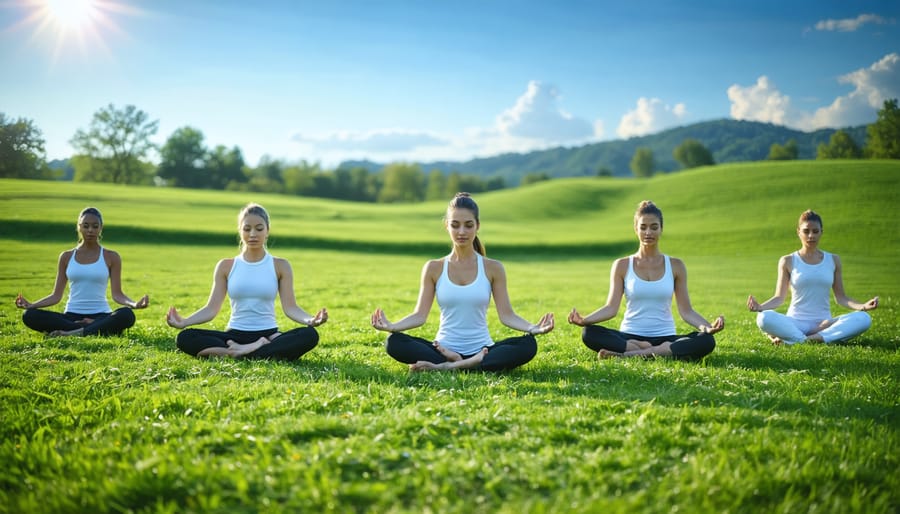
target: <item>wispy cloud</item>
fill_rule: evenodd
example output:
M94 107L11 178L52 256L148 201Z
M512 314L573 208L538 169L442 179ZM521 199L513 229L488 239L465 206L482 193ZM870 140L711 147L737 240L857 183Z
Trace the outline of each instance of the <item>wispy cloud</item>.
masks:
M818 21L814 26L815 30L822 31L852 32L857 30L864 25L869 23L881 25L886 24L892 24L894 20L885 18L875 14L861 14L855 18L835 19L829 19Z

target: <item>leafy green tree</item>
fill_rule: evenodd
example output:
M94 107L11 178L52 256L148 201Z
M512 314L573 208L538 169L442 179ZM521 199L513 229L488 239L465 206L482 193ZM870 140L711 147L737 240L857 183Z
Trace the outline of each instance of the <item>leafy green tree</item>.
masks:
M284 168L280 175L284 183L284 191L290 194L306 196L316 196L317 191L316 176L321 171L318 164L311 164L304 161L299 162L301 163Z
M712 154L701 142L695 139L687 139L681 144L673 150L673 157L681 164L684 169L687 169L715 164Z
M817 159L856 159L862 157L862 151L849 134L843 130L838 130L832 134L827 145L824 143L819 144L817 148Z
M533 172L525 175L521 180L520 184L522 186L544 181L550 180L550 176L545 173L541 172Z
M111 104L95 113L88 130L77 130L70 142L79 154L86 156L92 161L90 167L90 179L96 181L107 181L117 183L145 183L148 178L143 161L155 146L149 139L158 131L158 120L150 121L148 114L130 104L120 110ZM80 177L76 167L76 179L85 179L84 173Z
M403 163L393 163L386 166L383 170L384 183L378 195L378 202L385 203L408 202L418 202L424 198L425 190L425 176L419 165Z
M209 187L216 189L225 189L229 184L236 183L244 183L248 180L245 171L246 166L240 149L236 146L232 147L230 150L223 145L217 145L213 150L209 152L206 158L205 165L207 172Z
M21 118L15 120L6 117L4 113L0 112L0 177L7 178L51 178L51 173L45 161L44 140L41 131L37 128L32 120Z
M868 157L878 159L900 159L900 110L897 98L884 101L883 109L879 110L876 122L867 126L867 138L865 152Z
M601 177L612 177L614 173L613 172L609 167L602 165L598 167L596 172L596 176Z
M796 160L799 155L799 148L796 140L792 138L785 145L781 145L777 143L773 143L770 147L769 155L768 155L767 160Z
M173 185L194 188L214 188L209 182L206 168L207 150L204 144L204 135L198 130L188 126L178 129L170 136L160 151L160 162L157 172L158 176L168 181Z
M634 155L630 162L630 168L635 177L643 178L652 177L655 172L655 159L652 150L646 147L641 147L636 150Z
M444 200L447 196L445 192L447 182L447 178L439 169L434 169L428 174L427 187L425 197L426 200Z

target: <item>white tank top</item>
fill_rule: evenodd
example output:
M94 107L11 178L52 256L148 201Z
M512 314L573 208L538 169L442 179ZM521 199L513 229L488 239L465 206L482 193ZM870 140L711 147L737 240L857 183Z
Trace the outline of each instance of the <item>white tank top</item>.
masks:
M228 325L229 329L248 331L256 331L277 328L275 313L274 302L278 292L278 281L272 256L267 252L264 258L257 262L248 262L239 255L235 257L232 268L227 279L227 289L230 300L231 315Z
M669 256L664 255L665 269L663 277L655 281L645 281L635 274L633 268L633 257L629 258L628 270L624 282L624 292L626 299L626 309L623 321L619 327L622 332L649 337L675 335L675 325L671 310L672 298L674 291L674 279Z
M435 338L446 348L464 355L470 355L476 353L484 347L493 345L487 325L486 314L491 297L492 288L484 270L483 257L477 254L477 276L473 282L464 286L457 285L450 280L448 273L448 258L444 258L442 272L436 284L436 296L441 314L439 330Z
M70 283L68 300L65 308L65 312L81 314L107 313L112 312L106 297L106 292L109 276L109 270L105 262L103 249L101 246L98 260L89 264L78 263L75 258L77 249L72 252L66 271L66 277Z
M796 251L792 255L792 269L790 277L792 299L786 315L799 320L820 321L831 318L830 307L831 290L833 283L835 268L832 254L823 251L823 260L817 264L806 264Z

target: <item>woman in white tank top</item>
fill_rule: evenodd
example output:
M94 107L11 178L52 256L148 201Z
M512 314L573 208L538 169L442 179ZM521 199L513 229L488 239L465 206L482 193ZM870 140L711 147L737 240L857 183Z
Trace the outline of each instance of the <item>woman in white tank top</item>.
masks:
M871 316L866 312L878 308L878 297L876 296L864 303L851 299L844 291L841 262L838 256L819 249L818 245L823 229L821 217L813 211L807 210L801 214L798 224L797 234L801 243L801 249L780 258L778 266L778 276L774 296L760 304L751 294L747 302L748 310L758 312L756 320L758 326L775 345L783 343L792 344L805 341L827 343L846 340L861 334L871 326ZM830 294L833 289L836 304L857 311L832 318L830 308ZM791 302L786 315L773 310L782 305L789 289L791 293Z
M118 335L135 324L135 317L132 309L143 309L149 305L149 298L146 294L137 301L132 300L121 289L121 258L118 253L100 245L103 222L101 213L95 207L87 207L79 215L77 228L79 239L77 247L60 254L55 285L51 294L33 303L18 294L15 301L17 307L26 309L22 320L28 327L52 336ZM69 283L69 297L63 314L42 309L57 304L62 298L67 283ZM125 307L112 311L106 297L107 285L110 285L112 300Z
M452 252L445 258L428 261L423 267L417 305L412 313L394 323L390 322L380 307L372 314L371 323L374 328L391 333L386 342L386 350L391 357L408 365L412 371L451 369L479 369L487 371L502 371L521 366L533 358L537 350L535 335L550 332L554 326L553 313L547 313L535 324L530 323L516 314L511 305L507 290L505 270L500 262L484 257L484 248L476 234L480 225L478 206L467 193L458 193L448 206L444 223L453 244ZM492 297L501 321L506 326L527 334L493 342L487 326L486 312ZM434 340L408 335L402 332L425 324L435 298L440 308L441 318L438 333Z
M173 306L168 309L166 322L174 328L183 329L175 339L179 350L197 357L226 356L231 357L266 358L278 360L296 360L316 346L320 337L315 328L328 320L327 310L323 308L313 315L296 304L291 265L287 260L273 256L265 249L269 231L269 215L262 206L252 203L245 206L238 215L238 229L241 240L241 253L235 257L220 260L215 268L213 286L205 306L183 318ZM206 329L184 328L214 320L227 295L230 299L231 314L226 331ZM280 332L276 324L274 301L280 296L283 313L290 319L306 326Z
M724 329L724 317L719 315L712 324L693 309L688 293L686 267L682 261L661 253L658 246L663 228L663 213L653 202L643 201L635 213L635 231L641 244L636 254L616 260L612 266L609 292L606 304L585 317L574 308L568 316L569 323L584 327L581 340L592 350L598 352L598 357L669 356L686 360L697 360L711 353L715 346L714 334ZM677 335L671 308L673 295L682 319L698 330L684 335ZM626 311L619 330L594 324L616 317L623 295L626 301Z

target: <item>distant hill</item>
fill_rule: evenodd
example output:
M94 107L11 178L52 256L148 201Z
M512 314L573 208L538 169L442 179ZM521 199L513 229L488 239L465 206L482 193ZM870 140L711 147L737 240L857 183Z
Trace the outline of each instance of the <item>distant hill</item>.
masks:
M502 176L508 186L517 185L523 176L530 173L544 173L552 177L594 176L603 168L610 170L613 175L625 177L632 175L629 165L637 147L648 147L653 151L658 171L669 172L680 170L680 166L672 155L675 148L687 139L696 139L711 151L717 163L740 162L765 160L773 143L784 145L791 139L798 141L799 159L815 159L817 146L821 143L828 143L830 137L838 129L824 129L813 132L803 132L768 123L722 119L698 123L666 130L655 134L627 139L604 142L569 148L562 147L520 154L512 153L460 162L443 161L419 163L425 173L437 169L445 173L456 172L476 175L486 178ZM371 171L379 171L384 165L368 161L346 161L340 164L341 168L363 167ZM866 126L843 128L861 148L866 139Z

